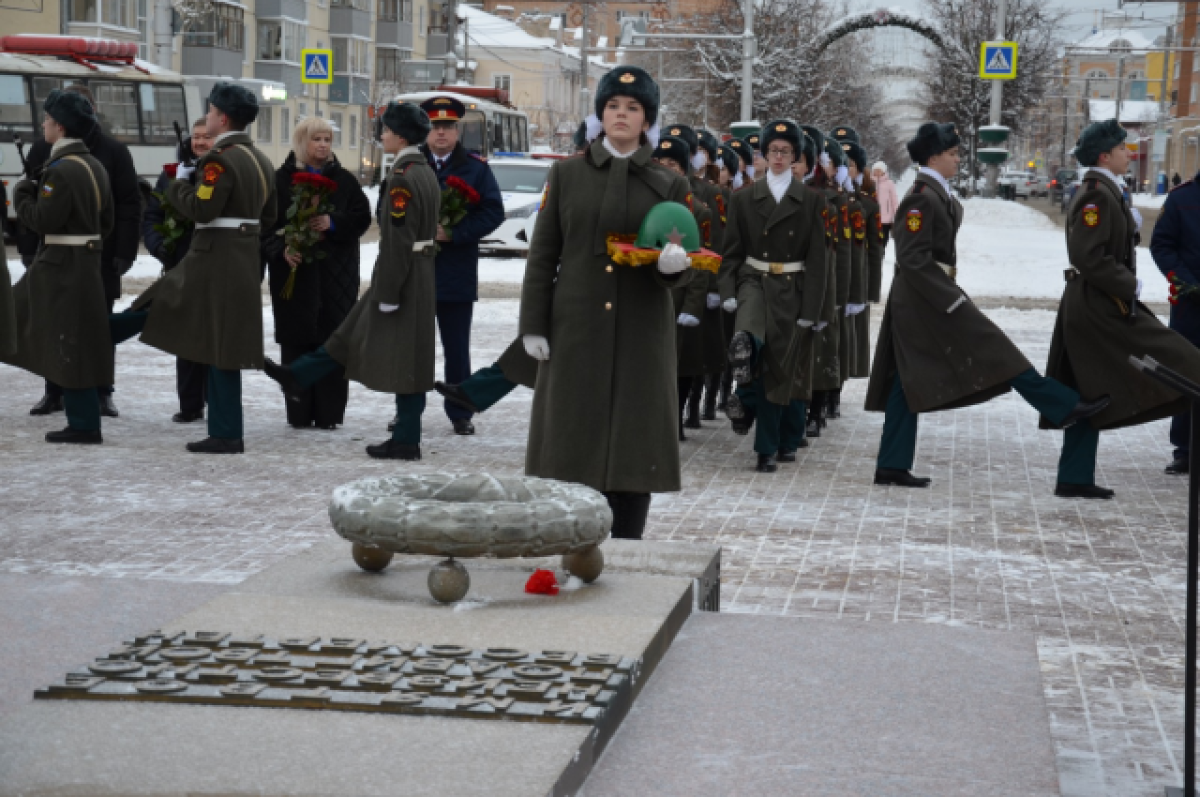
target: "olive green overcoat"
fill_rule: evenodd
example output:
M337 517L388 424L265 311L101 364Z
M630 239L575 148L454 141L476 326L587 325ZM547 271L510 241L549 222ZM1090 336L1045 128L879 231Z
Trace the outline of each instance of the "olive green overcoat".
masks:
M40 248L31 266L12 289L12 314L7 327L16 329L15 343L3 357L4 361L28 370L64 388L81 389L113 384L114 360L100 262L101 246L68 246L46 243ZM107 172L79 139L62 139L52 148L49 162L37 184L27 179L17 184L13 192L14 211L22 224L40 235L109 235L114 225L114 207ZM0 350L6 333L0 328ZM7 283L7 270L0 278Z
M830 247L828 254L831 285L826 293L830 304L823 319L828 325L815 335L813 357L812 390L836 390L841 387L846 366L844 358L846 346L844 342L847 326L844 316L844 309L849 292L852 269L852 248L850 236L847 194L836 188L825 188L824 192L829 212L827 221L831 229Z
M224 370L261 369L264 358L261 285L263 269L260 252L259 231L275 224L277 201L291 201L274 195L274 166L243 131L221 135L212 150L198 161L196 184L180 178L167 185L166 200L183 216L201 225L219 219L244 219L249 223L242 229L196 228L184 259L137 298L131 309L149 311L140 340L144 343L190 361L211 365Z
M669 289L686 285L696 272L692 268L672 277L663 276L653 265L634 267L613 264L607 253L607 236L636 234L645 215L660 201L686 202L688 181L651 162L652 147L645 145L628 158L613 158L600 137L582 157L559 161L549 171L547 192L531 244L524 277L520 311L519 334L544 336L549 342L550 358L540 363L531 414L525 469L529 475L585 484L598 490L648 493L680 490L674 311Z
M0 273L0 358L13 356L17 350L18 343L11 275L5 262Z
M441 193L436 175L418 148L410 146L398 155L381 200L379 252L369 287L324 346L332 358L346 366L346 376L372 390L401 395L424 393L432 389L435 381L435 321L436 299L434 240L436 236ZM380 304L399 306L391 312L382 312Z
M1134 239L1135 224L1117 184L1098 172L1086 172L1083 185L1072 204L1066 224L1069 261L1078 274L1066 282L1055 323L1046 374L1078 390L1086 400L1108 395L1111 400L1106 410L1088 419L1094 428L1104 430L1145 423L1188 411L1189 404L1181 395L1129 364L1129 356L1148 357L1200 383L1200 350L1176 332L1166 327L1148 308L1134 299L1137 286ZM1045 418L1041 419L1042 428L1054 428ZM1133 317L1127 313L1134 304Z
M793 178L780 202L776 202L765 179L755 183L751 190L734 193L729 212L722 266L733 276L737 290L736 330L746 330L765 345L757 361L769 402L781 405L806 397L808 391L812 332L797 325L797 320L819 321L824 311L828 274L824 197ZM748 256L768 263L804 261L804 272L773 274L759 270L746 262Z
M684 287L673 288L671 292L674 311L677 318L676 333L677 377L691 377L704 375L710 370L706 353L705 324L709 322L706 313L706 296L710 273L702 272L694 275L692 280ZM702 242L705 248L710 248L711 239L704 234L707 230L711 236L713 211L697 197L693 191L692 206L693 214L701 231ZM687 327L678 324L679 314L689 314L701 322L699 326Z
M861 210L861 223L852 217L852 226L855 246L860 252L861 263L854 273L851 286L851 303L865 306L863 310L849 319L854 328L853 333L854 347L848 378L866 378L870 372L870 289L876 273L881 271L883 251L879 225L879 206L871 192L860 188L857 195Z
M866 410L884 412L895 376L899 373L909 409L915 413L939 411L981 403L1008 391L1011 379L1033 367L1007 336L976 307L941 266L956 267L955 237L963 216L962 206L942 188L936 179L921 173L897 210L894 236L896 244L896 272L885 308L866 397Z

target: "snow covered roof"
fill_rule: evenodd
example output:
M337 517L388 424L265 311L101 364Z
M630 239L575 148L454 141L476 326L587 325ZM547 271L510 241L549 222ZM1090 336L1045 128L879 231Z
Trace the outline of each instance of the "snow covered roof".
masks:
M1159 114L1159 105L1156 101L1138 100L1126 100L1121 103L1120 123L1144 123L1157 121ZM1089 100L1089 112L1091 120L1105 120L1114 118L1116 114L1115 100Z
M528 33L515 23L468 5L458 5L457 9L462 17L468 21L468 25L459 28L460 32L465 30L469 32L471 44L489 48L544 49L553 48L556 44L554 39L537 37Z
M1084 48L1103 48L1107 49L1116 48L1123 49L1127 47L1133 49L1140 49L1152 46L1152 41L1136 30L1124 29L1098 30L1072 46Z

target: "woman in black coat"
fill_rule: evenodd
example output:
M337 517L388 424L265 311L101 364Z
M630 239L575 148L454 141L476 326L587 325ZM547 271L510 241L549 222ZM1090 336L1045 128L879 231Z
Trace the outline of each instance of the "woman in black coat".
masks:
M359 256L360 238L371 225L371 207L357 179L339 164L332 152L332 129L326 120L312 116L295 127L292 152L275 174L279 209L275 225L263 235L262 253L267 265L275 326L275 341L280 344L283 365L323 345L348 314L358 298L360 282ZM304 170L335 180L338 188L329 196L334 208L330 214L312 218L309 225L325 234L318 246L326 257L305 263L285 245L282 233L291 201L293 175ZM288 423L294 427L332 429L343 422L349 386L341 370L313 385L299 402L285 401ZM295 264L295 281L290 299L280 295Z

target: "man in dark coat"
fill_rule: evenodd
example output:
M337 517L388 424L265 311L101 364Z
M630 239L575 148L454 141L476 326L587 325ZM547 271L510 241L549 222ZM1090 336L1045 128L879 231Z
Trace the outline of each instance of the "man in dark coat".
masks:
M1192 343L1163 325L1139 300L1141 281L1136 275L1135 248L1136 221L1125 198L1121 178L1129 161L1125 131L1115 119L1091 124L1083 132L1076 147L1076 160L1087 169L1067 217L1067 241L1070 264L1048 357L1047 373L1086 395L1110 394L1112 400L1102 412L1065 432L1057 492L1060 497L1111 498L1114 492L1094 485L1094 471L1100 431L1146 423L1186 411L1189 402L1172 389L1147 376L1130 364L1129 357L1150 357L1194 381L1200 380L1200 354ZM1042 428L1053 427L1053 419L1042 418Z
M437 175L439 185L444 189L449 178L458 177L479 193L479 201L468 209L466 216L450 230L439 225L437 238L439 249L436 259L437 291L436 316L444 353L444 378L447 383L458 384L471 375L470 352L470 333L474 302L478 301L478 276L479 242L503 224L505 215L503 201L498 184L487 163L477 155L466 150L459 142L458 122L465 112L464 104L451 97L440 96L427 99L421 106L434 126L421 149ZM457 434L469 435L474 433L470 411L452 401L445 401L444 409Z
M51 148L46 166L39 170L39 180L23 179L14 189L15 213L22 224L42 238L36 257L13 289L13 311L18 338L4 360L62 386L68 428L46 434L47 443L98 444L102 442L98 387L111 383L114 369L113 348L109 334L107 305L99 267L101 241L111 230L115 219L108 175L81 139L97 123L93 107L80 96L52 89L44 104L43 136Z
M1032 406L1062 429L1102 411L1108 404L1108 396L1086 403L1076 391L1054 379L1040 376L1014 344L958 287L955 240L964 213L951 192L948 181L958 170L960 140L952 124L924 123L906 147L920 170L912 189L897 209L896 272L883 317L867 394L866 410L886 413L874 480L876 485L928 487L932 480L910 473L915 456L919 414L975 405L1014 389Z
M370 286L325 345L284 367L266 359L264 373L279 382L289 400L294 402L304 390L344 366L346 376L372 390L395 394L397 411L391 439L365 449L373 459L420 460L421 420L427 393L433 387L435 364L435 311L434 238L437 234L440 194L436 176L418 147L427 137L431 124L425 112L415 104L390 102L382 117L382 144L386 152L397 157L382 192L380 249Z
M246 130L259 114L256 95L237 85L219 81L210 92L206 127L214 138L211 151L196 164L200 184L194 187L186 180L193 170L177 166L176 179L167 186L166 199L180 214L196 223L190 249L181 262L136 299L128 312L113 315L113 340L118 343L141 333L141 342L174 355L208 365L208 438L185 445L191 453L235 454L244 452L241 370L263 367L263 339L259 232L276 219L276 201L270 161L254 146Z
M1160 271L1171 280L1182 285L1200 288L1200 185L1196 178L1180 184L1176 175L1176 186L1167 197L1154 228L1149 250ZM1180 298L1171 304L1169 326L1196 346L1200 346L1200 301L1193 295ZM1173 461L1165 468L1168 474L1185 474L1189 472L1190 411L1185 411L1173 417L1170 432L1170 441L1174 448Z
M163 264L164 272L172 270L182 261L190 246L193 233L193 223L183 221L184 233L169 245L162 232L155 228L164 224L166 213L159 198L164 195L168 185L173 180L178 163L193 165L197 159L208 153L211 148L211 139L207 134L205 118L200 118L193 123L191 134L177 151L178 162L162 172L156 182L154 193L148 200L142 223L143 242L148 252ZM204 418L207 365L176 357L176 383L180 409L171 417L175 423L191 423ZM195 186L196 176L193 174L186 179Z
M105 294L110 310L121 294L121 278L132 266L138 252L142 206L137 174L128 146L104 133L99 121L81 136L90 153L104 168L111 184L116 223L105 237L100 262ZM47 380L44 395L30 411L30 415L44 415L63 410L61 387ZM51 145L40 139L31 148L27 158L30 178L38 173L48 158ZM18 247L24 260L30 263L38 248L39 236L26 229L18 238ZM116 418L119 414L112 397L113 387L107 384L98 389L102 416ZM89 90L83 85L76 84L64 88L65 92L82 96L93 109L99 110Z

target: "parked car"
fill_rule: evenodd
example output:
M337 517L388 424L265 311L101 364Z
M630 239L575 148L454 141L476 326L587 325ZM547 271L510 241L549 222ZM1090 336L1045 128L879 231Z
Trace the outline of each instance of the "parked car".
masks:
M1061 203L1063 194L1079 176L1078 170L1070 168L1061 168L1056 171L1054 176L1049 182L1047 187L1049 196L1053 202Z
M1011 186L1015 197L1028 199L1042 190L1038 186L1038 177L1032 172L1021 172L1013 171L1000 174L997 185Z
M525 255L528 251L532 222L538 211L550 168L556 160L552 158L494 157L488 162L500 188L505 209L505 220L497 230L480 242L481 252L493 254L514 255Z

